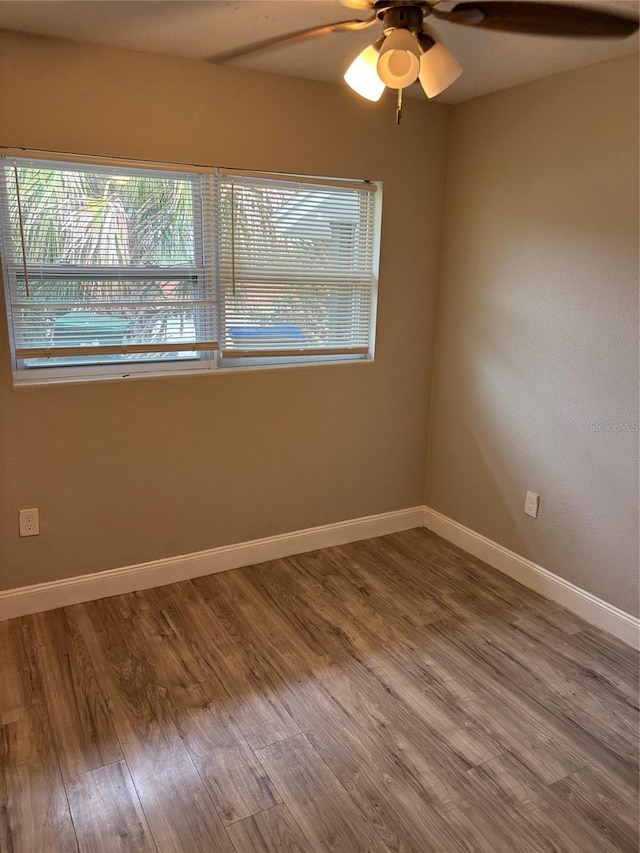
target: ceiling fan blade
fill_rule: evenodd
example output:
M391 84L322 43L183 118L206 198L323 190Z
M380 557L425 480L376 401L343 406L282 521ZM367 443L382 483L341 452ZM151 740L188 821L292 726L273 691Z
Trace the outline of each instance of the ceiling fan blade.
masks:
M308 39L333 32L346 31L356 31L367 28L377 22L377 18L375 14L371 18L364 20L351 20L334 22L324 25L304 29L238 47L225 52L207 58L207 61L218 64L222 64L243 56L269 49L291 44Z
M367 9L373 9L374 7L375 0L340 0L340 4L348 8L364 10Z
M622 38L633 34L638 28L638 20L618 13L608 12L576 6L533 2L511 2L507 0L474 0L459 3L449 11L439 11L436 5L431 12L439 19L486 29L537 35L573 37L608 38Z

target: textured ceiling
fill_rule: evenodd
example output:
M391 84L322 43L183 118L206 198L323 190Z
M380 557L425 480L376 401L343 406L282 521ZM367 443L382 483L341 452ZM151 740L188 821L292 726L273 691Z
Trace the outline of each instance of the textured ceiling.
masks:
M239 46L307 27L354 17L367 17L367 13L354 12L331 0L213 0L209 2L181 2L77 0L72 2L20 0L16 2L0 2L0 28L129 48L142 51L200 59L209 58ZM638 51L638 35L625 40L559 39L490 32L435 21L431 27L464 66L465 74L439 99L454 103L554 73ZM339 83L345 69L362 48L376 39L380 28L378 24L361 33L336 33L236 60L231 64L261 71ZM604 1L581 5L638 13L638 2ZM424 97L416 85L412 94Z

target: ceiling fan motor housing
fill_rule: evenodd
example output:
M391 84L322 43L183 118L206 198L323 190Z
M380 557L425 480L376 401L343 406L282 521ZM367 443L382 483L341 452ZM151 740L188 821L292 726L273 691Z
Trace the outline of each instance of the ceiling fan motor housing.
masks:
M423 21L425 12L423 7L418 5L391 5L386 4L378 10L378 18L383 22L383 30L386 36L394 30L399 28L406 29L412 32L417 33L422 31Z

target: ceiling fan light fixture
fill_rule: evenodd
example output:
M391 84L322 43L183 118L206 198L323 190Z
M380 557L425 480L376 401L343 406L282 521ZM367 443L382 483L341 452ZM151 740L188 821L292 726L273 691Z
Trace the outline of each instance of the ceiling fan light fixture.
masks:
M387 36L380 50L380 54L377 64L377 74L384 84L394 89L403 89L415 82L418 77L420 66L420 49L415 36L408 30L404 28L396 28Z
M384 37L365 48L355 59L344 74L344 79L351 89L364 98L374 102L379 101L385 89L385 85L378 75L377 70L377 64L379 56L379 51L384 41Z
M440 94L456 81L463 72L462 66L449 50L440 43L435 43L431 38L427 37L431 43L427 47L427 41L423 42L426 48L420 60L419 82L428 97L433 98Z

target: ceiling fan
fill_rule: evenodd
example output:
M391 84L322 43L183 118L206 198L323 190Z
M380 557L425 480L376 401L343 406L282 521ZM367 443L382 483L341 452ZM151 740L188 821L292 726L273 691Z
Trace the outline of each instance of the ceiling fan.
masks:
M346 71L344 79L351 88L363 97L377 102L387 86L398 91L396 122L400 123L403 89L418 80L428 98L436 97L453 83L463 71L461 64L443 44L437 41L425 22L430 19L484 29L534 35L597 38L624 38L634 33L640 24L637 19L615 12L607 12L580 6L523 0L466 0L459 2L444 0L340 0L345 7L372 12L365 20L345 20L300 30L237 48L210 58L214 63L223 63L248 54L297 42L333 32L363 30L381 22L383 35L359 54Z

